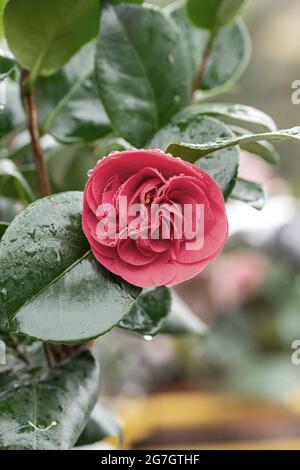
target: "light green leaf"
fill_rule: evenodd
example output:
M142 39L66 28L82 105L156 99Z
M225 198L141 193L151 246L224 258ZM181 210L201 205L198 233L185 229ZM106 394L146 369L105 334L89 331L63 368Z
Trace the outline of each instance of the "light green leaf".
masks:
M89 352L85 351L72 359L42 373L28 369L10 373L7 381L7 374L0 374L0 383L2 375L6 375L6 384L1 386L0 399L0 449L5 450L66 450L72 448L85 425L98 396L99 378L99 369L94 359Z
M145 289L140 295L137 301L129 313L123 319L119 325L123 329L146 336L153 336L159 333L165 323L170 312L171 302L171 297L169 289L166 287L158 287L160 288Z
M263 185L256 182L245 180L239 177L231 195L231 199L239 200L246 203L256 209L261 210L264 206L266 199L266 191Z
M21 66L30 71L32 80L39 75L51 75L59 69L86 43L97 35L100 13L100 0L52 0L48 2L41 0L10 0L5 10L4 23L7 41L12 52Z
M39 200L30 206L14 219L2 238L0 245L0 328L5 331L28 336L55 343L76 343L83 342L103 334L119 323L132 306L140 291L110 273L94 259L81 228L82 192L68 192L59 194Z
M175 142L187 141L193 143L202 142L204 143L213 141L221 137L227 136L229 138L233 138L234 134L221 122L213 118L200 115L192 115L192 116L180 119L174 118L169 125L161 129L148 144L147 146L151 148L160 148L163 150L173 148ZM229 197L235 183L238 169L239 159L239 148L232 148L216 152L196 162L196 164L208 173L212 177L213 177L221 189L226 199Z
M29 185L16 165L10 160L2 158L4 159L0 159L0 195L13 198L22 200L30 203L35 199L34 195Z
M98 442L108 437L117 437L120 441L122 438L122 432L120 424L110 411L99 404L97 404L94 409L84 430L77 441L76 446L84 446Z
M50 134L59 141L65 144L75 144L93 141L100 138L108 133L111 129L108 118L99 99L96 88L94 73L95 43L90 43L81 49L63 69L50 77L42 77L37 80L36 85L36 95L39 117L43 132Z
M97 45L96 64L96 75L100 96L115 131L136 147L142 147L160 127L166 124L177 111L187 104L189 97L188 73L185 56L178 29L172 20L163 12L153 7L121 4L117 5L107 4L102 14L100 31Z
M180 117L188 117L193 115L202 114L212 116L223 120L227 123L235 123L240 122L257 125L267 130L274 131L278 128L272 118L262 111L253 107L241 104L214 103L208 102L206 103L196 103L189 106L182 110L177 116Z
M8 0L0 0L0 39L4 36L3 21L3 16L5 5L7 1Z
M221 26L227 25L233 21L235 17L239 14L242 7L246 0L187 0L186 9L190 19L197 27L204 28L214 31Z
M176 143L169 145L167 151L174 155L182 158L185 160L192 162L209 154L214 151L232 147L238 145L242 145L254 142L267 141L300 141L300 126L289 129L278 130L273 132L244 135L230 139L224 138L202 144L184 143L178 144Z
M240 145L241 149L242 149L252 154L259 156L265 160L267 162L271 164L276 164L279 162L280 158L279 154L273 146L267 142L262 141L260 142L252 142L244 143Z

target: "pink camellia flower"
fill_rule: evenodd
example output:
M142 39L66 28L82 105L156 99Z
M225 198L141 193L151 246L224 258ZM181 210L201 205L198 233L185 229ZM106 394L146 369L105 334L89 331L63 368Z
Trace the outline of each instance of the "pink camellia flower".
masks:
M85 188L82 222L84 231L96 259L109 270L136 286L145 287L152 287L164 285L173 285L191 278L200 273L209 262L218 256L228 236L228 226L223 195L215 182L207 173L196 166L157 150L129 150L121 152L114 152L100 161L91 173Z

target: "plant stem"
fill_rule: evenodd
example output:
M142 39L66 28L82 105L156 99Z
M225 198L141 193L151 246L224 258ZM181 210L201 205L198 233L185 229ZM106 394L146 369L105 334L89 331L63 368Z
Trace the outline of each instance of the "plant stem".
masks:
M193 102L195 95L195 94L200 88L202 81L203 76L208 60L210 56L214 40L215 40L216 35L217 31L213 31L210 33L210 37L206 46L200 65L196 74L195 79L193 84L192 95L191 99Z
M21 89L25 112L26 113L28 129L30 133L32 152L37 174L37 179L39 191L41 197L47 196L51 194L51 189L47 167L44 160L43 151L40 141L40 136L34 89L33 87L29 86L28 80L29 76L29 72L23 70L21 78Z

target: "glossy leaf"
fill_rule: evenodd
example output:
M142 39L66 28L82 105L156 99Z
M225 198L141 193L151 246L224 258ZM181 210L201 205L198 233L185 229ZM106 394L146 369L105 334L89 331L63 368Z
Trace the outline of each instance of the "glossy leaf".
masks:
M83 342L103 334L119 323L125 314L129 311L140 291L112 275L95 260L90 250L81 228L82 193L70 192L59 194L37 201L16 217L5 233L0 244L0 261L2 269L0 275L0 326L2 330L26 335L46 341L64 343L74 343Z
M36 93L39 116L42 127L44 133L49 133L57 140L65 144L75 144L93 141L100 138L105 135L110 131L110 124L107 116L99 99L95 84L94 69L95 43L90 43L81 49L81 51L60 71L50 77L42 77L37 80L36 87Z
M137 301L129 313L123 319L119 325L122 328L132 332L138 333L145 336L153 336L159 333L165 323L170 312L171 302L171 295L169 289L166 287L158 287L160 288L145 289L140 295Z
M218 88L222 91L230 87L237 82L246 69L250 59L250 38L246 27L243 21L239 20L232 26L222 28L215 38L201 81L201 89L207 91Z
M223 123L213 118L199 115L192 116L180 119L173 119L169 125L159 131L149 143L147 147L154 148L160 148L164 150L172 151L173 147L177 148L174 142L202 142L204 143L211 142L221 137L227 136L232 139L234 135ZM235 183L239 161L239 150L235 148L223 151L213 153L195 163L213 177L221 189L226 199L229 196Z
M240 145L241 149L242 149L252 154L259 156L265 160L267 162L271 164L276 164L280 161L280 157L278 153L274 147L268 142L260 141L262 142L252 142L244 143Z
M163 329L162 333L178 336L185 335L193 335L204 336L207 332L207 326L194 314L183 300L174 292L172 292L172 305L171 312L165 325Z
M262 111L253 107L241 104L214 103L208 102L206 103L196 103L189 106L183 110L178 114L178 117L188 117L192 115L202 114L215 117L224 121L227 123L233 123L235 124L241 122L258 126L266 130L274 131L278 128L272 118Z
M108 437L117 437L120 441L122 438L122 431L119 423L110 411L99 404L97 404L94 409L85 428L77 441L76 446L84 446L98 442Z
M189 98L189 91L188 74L184 49L181 44L179 32L174 23L165 13L153 7L121 4L117 5L107 4L102 13L100 30L97 47L96 62L96 74L99 93L107 113L116 132L136 147L140 147L181 108L186 105Z
M239 14L242 7L246 0L187 0L186 9L190 19L197 27L204 28L214 31L221 26L227 25L233 21L235 17Z
M85 351L76 357L53 368L42 374L33 369L28 369L10 374L5 386L1 386L0 399L0 450L67 450L73 446L81 432L96 401L98 395L99 375L98 367L94 359L89 352Z
M266 192L264 186L256 182L246 180L238 178L237 182L235 186L231 195L231 198L237 200L244 202L256 209L261 210L264 206L266 199Z
M245 70L248 64L250 57L250 39L245 24L240 20L232 26L221 28L216 35L210 49L209 59L208 59L201 79L200 88L205 91L199 92L199 99L209 94L216 94L230 87L238 80ZM166 9L167 14L171 15L172 19L175 21L181 32L181 41L186 52L190 82L191 85L196 77L196 72L199 68L203 60L205 50L208 46L209 36L207 31L194 27L188 19L181 1L172 5Z
M300 127L295 127L290 129L277 130L277 131L258 134L252 134L244 135L228 139L224 138L202 144L190 144L186 143L176 144L172 144L168 147L167 151L186 160L193 162L194 161L205 156L214 151L227 148L238 145L242 145L254 142L267 141L275 141L279 142L284 141L300 141Z
M4 222L0 222L0 241L2 237L7 229L9 225L8 223Z
M188 62L188 67L190 90L192 90L192 88L196 74L203 58L209 37L208 32L205 30L193 27L185 13L184 2L173 2L165 8L165 12L173 19L179 28L181 35L181 41L185 51L185 55Z
M4 159L0 159L0 193L2 196L11 197L25 201L31 203L34 199L34 195L29 185L16 165L10 160L2 158Z
M5 10L4 21L6 36L9 46L20 65L30 71L33 80L39 75L51 75L64 65L82 46L97 35L100 13L100 0L54 0L47 2L40 0L10 0Z

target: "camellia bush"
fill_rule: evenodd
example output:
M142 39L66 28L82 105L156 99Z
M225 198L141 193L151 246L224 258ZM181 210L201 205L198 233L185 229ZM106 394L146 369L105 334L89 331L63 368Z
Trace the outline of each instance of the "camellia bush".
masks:
M0 71L1 75L0 156L0 320L1 340L6 349L6 360L0 371L0 449L68 449L87 440L90 428L99 430L97 436L107 435L107 422L115 427L114 419L104 409L94 408L99 394L99 367L91 352L92 341L116 327L144 336L155 336L161 329L172 332L170 286L194 277L221 253L228 236L225 202L231 199L242 201L260 210L264 205L265 190L259 183L239 178L239 159L242 150L259 156L271 164L278 162L278 155L270 141L300 140L300 128L278 131L272 119L262 111L246 105L219 103L217 96L234 85L245 70L250 56L250 42L246 26L240 16L245 0L191 0L175 2L162 10L139 1L93 0L0 0ZM191 219L202 206L201 236L177 232L189 219L180 209L189 204ZM129 206L136 203L140 205L140 218L132 216ZM168 238L161 235L168 219L170 223ZM164 209L154 218L152 209L161 204Z

